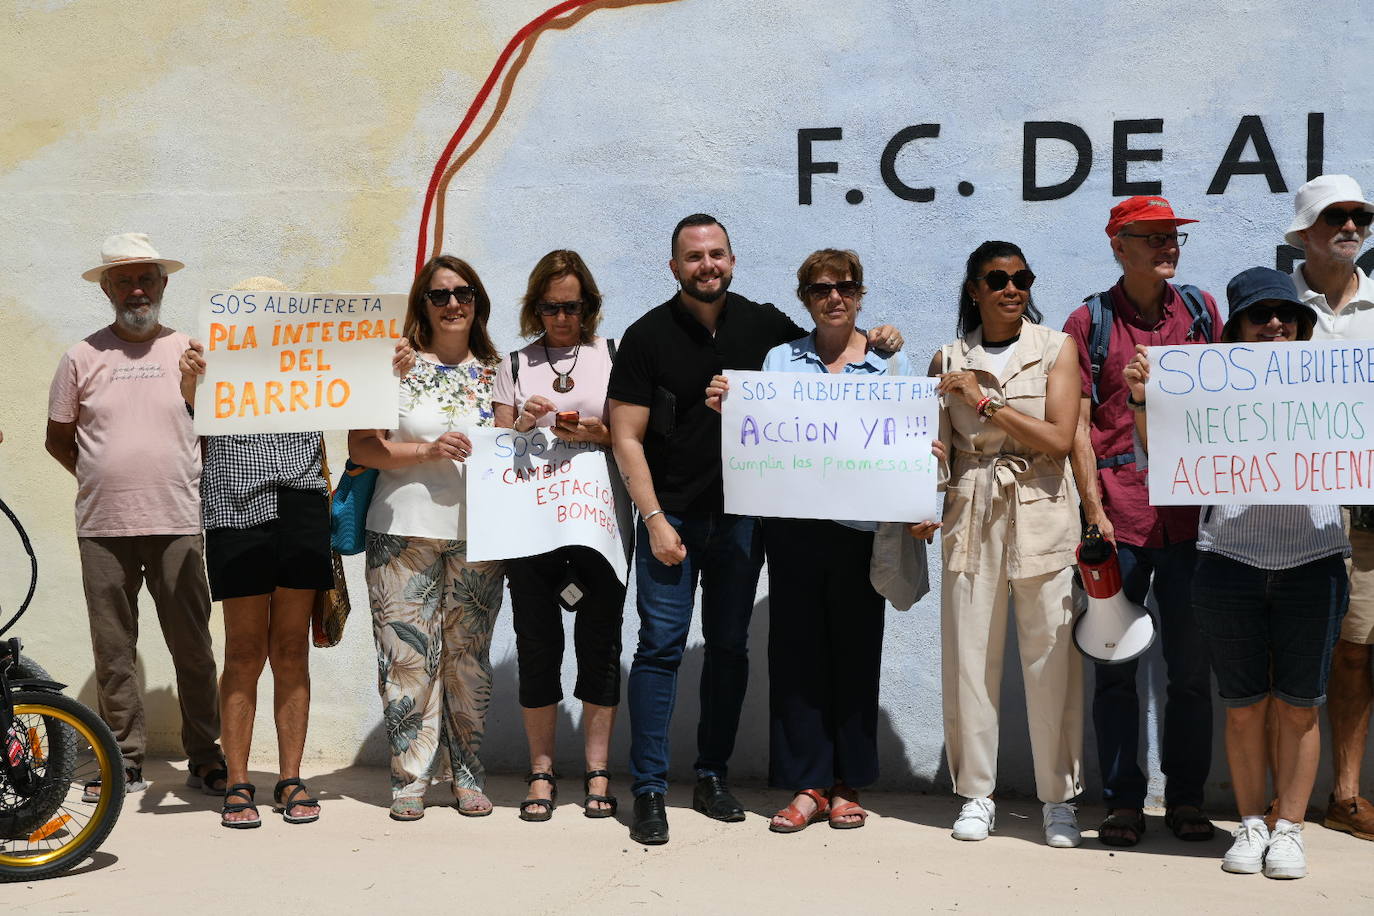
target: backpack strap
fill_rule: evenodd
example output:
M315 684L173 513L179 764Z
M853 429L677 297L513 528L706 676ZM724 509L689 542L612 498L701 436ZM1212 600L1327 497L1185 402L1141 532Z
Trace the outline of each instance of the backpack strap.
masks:
M617 350L617 343L615 338L606 338L606 343L608 354L613 364L614 362Z
M1216 342L1215 330L1210 310L1206 306L1202 293L1196 286L1185 284L1175 287L1183 299L1191 317L1192 323L1185 339L1190 342L1194 341L1206 343Z
M1094 407L1100 404L1099 387L1100 375L1107 358L1114 320L1114 311L1111 306L1109 293L1101 292L1088 297L1084 301L1090 312L1090 327L1088 349L1091 368L1091 385L1092 403ZM1095 462L1098 469L1105 469L1136 462L1134 450L1099 459Z
M518 382L519 364L519 350L509 352L509 359L511 366L512 382L513 389Z
M1100 375L1108 354L1114 319L1114 312L1111 307L1109 293L1099 292L1083 299L1089 310L1090 324L1088 351L1091 373L1091 399L1094 407L1101 403L1099 395L1099 385Z

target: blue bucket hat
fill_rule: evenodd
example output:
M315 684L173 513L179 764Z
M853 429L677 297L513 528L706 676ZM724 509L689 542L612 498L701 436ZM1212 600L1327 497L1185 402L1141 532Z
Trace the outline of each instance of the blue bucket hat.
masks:
M1291 303L1300 306L1299 321L1306 324L1309 331L1316 321L1316 312L1299 298L1296 288L1290 275L1268 267L1252 267L1238 274L1230 280L1227 286L1227 296L1229 311L1223 336L1229 338L1237 319L1247 308L1267 300L1274 300Z

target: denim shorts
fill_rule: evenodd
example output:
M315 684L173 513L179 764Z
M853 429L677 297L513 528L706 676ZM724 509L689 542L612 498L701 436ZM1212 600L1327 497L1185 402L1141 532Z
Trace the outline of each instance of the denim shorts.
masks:
M1265 570L1213 553L1200 551L1193 581L1193 602L1198 625L1206 638L1222 704L1229 707L1248 707L1271 695L1295 707L1315 707L1324 704L1333 650L1349 600L1349 584L1342 555L1332 555L1289 569Z

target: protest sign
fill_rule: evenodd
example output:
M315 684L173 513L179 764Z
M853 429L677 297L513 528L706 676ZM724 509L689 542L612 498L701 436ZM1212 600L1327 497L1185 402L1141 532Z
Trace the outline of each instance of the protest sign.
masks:
M407 301L404 295L339 294L265 291L211 291L200 305L200 340L205 348L206 372L196 387L195 432L201 435L396 427L399 383L391 367L394 346L402 334Z
M726 512L773 517L917 522L936 518L936 463L930 448L938 427L938 402L934 379L921 377L730 371L730 390L723 404L721 445Z
M1150 502L1155 505L1239 504L1374 504L1374 342L1311 341L1270 344L1197 345L1149 348L1151 375L1147 387Z
M594 548L606 558L620 580L625 583L632 536L630 502L608 448L589 443L565 443L543 427L523 434L512 429L478 428L469 431L474 453L467 459L468 560L499 560L541 554L564 546L579 545Z

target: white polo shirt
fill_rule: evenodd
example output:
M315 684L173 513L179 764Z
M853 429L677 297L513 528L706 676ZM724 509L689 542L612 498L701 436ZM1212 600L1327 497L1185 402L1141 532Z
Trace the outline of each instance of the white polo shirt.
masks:
M1338 313L1332 311L1324 295L1313 290L1308 285L1302 270L1305 261L1294 265L1292 276L1299 298L1317 311L1317 320L1311 337L1315 340L1374 340L1374 281L1359 268L1355 268L1360 283L1354 296Z

